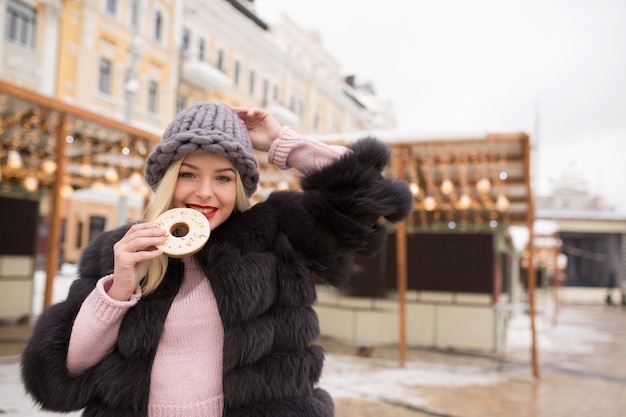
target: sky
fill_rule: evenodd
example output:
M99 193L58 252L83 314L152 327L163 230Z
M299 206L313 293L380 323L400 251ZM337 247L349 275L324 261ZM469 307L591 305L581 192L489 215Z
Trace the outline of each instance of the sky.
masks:
M288 0L255 0L256 12L270 24L277 21L282 13L288 16L304 29L318 32L324 47L340 64L344 74L356 75L357 82L372 82L379 97L392 100L400 131L426 135L457 136L468 133L523 132L530 134L533 147L532 171L535 194L548 195L555 182L568 172L584 177L592 194L602 196L622 213L626 213L626 191L623 186L626 175L626 8L626 0L427 0L369 2L355 0L300 2Z

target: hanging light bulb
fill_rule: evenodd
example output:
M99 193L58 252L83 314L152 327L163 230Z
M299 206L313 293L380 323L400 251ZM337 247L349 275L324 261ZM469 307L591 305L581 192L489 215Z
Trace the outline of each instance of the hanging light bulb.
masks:
M7 160L7 168L10 170L22 169L23 165L21 156L19 152L15 150L10 150L8 151Z
M103 183L99 180L97 180L93 182L92 186L93 190L97 191L98 192L103 191L105 187Z
M140 187L138 192L145 198L149 197L150 196L151 188L146 184L142 184Z
M409 187L410 189L410 190L414 196L418 194L419 192L419 185L415 182L411 182Z
M502 212L507 211L510 207L510 202L507 197L503 194L502 194L497 197L496 203L496 207L498 211Z
M139 173L137 172L133 172L129 178L129 182L134 186L138 187L144 184L144 180L143 176Z
M68 184L63 184L61 188L61 196L64 198L66 198L70 196L74 191L72 187Z
M481 194L488 194L491 188L491 183L489 179L485 177L483 177L476 183L476 187L477 191Z
M41 166L44 173L48 175L49 175L53 174L56 170L56 163L51 160L47 160L43 162Z
M425 210L430 211L434 210L436 206L436 201L434 197L432 196L427 196L424 200L424 206Z
M459 209L464 210L468 209L470 207L471 203L471 197L467 194L465 193L461 195L459 199L458 204Z
M80 172L81 176L86 177L86 178L91 177L92 173L92 167L90 164L86 163L85 163L80 166Z
M24 179L23 184L26 190L30 192L35 192L38 188L39 183L38 181L35 177L29 176L25 178Z
M444 180L441 185L441 192L446 195L451 195L454 190L454 185L450 179L444 179Z
M113 167L108 167L105 172L104 177L106 181L114 183L118 181L119 180L119 176L117 172Z

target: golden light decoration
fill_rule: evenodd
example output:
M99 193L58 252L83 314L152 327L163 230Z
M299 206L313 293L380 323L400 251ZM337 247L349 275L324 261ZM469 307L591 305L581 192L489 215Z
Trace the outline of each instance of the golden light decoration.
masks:
M460 197L458 201L458 208L462 210L467 210L471 205L471 198L468 194L464 193Z
M476 186L477 191L481 194L486 194L490 192L491 188L491 183L489 179L485 177L483 177L477 181Z
M104 190L105 186L100 180L97 180L93 182L92 187L96 192L100 192Z
M106 181L114 183L118 181L119 180L119 176L117 172L114 167L110 167L108 168L107 168L104 174L104 177Z
M130 183L134 186L138 187L144 184L144 178L141 174L137 172L133 172L130 177L129 180Z
M54 173L56 171L57 167L56 163L53 161L48 159L42 163L41 167L43 171L46 175L50 175Z
M441 185L441 192L446 195L451 195L454 191L454 186L453 182L449 179L448 178L444 179Z
M29 176L24 178L23 184L26 190L30 192L33 192L37 190L39 185L39 181L34 177L33 176Z
M63 184L60 192L62 197L65 198L66 198L72 195L74 191L72 187L68 184Z
M498 211L503 212L507 211L510 207L510 202L507 197L503 194L500 194L497 198L496 203L496 207Z
M22 168L23 164L21 156L19 152L15 150L9 150L7 156L7 168L10 170L17 170Z
M92 176L92 174L93 170L91 165L87 163L83 163L85 164L81 164L80 169L80 175L83 177L88 178Z
M419 185L415 182L411 182L409 186L411 192L415 197L419 192Z
M426 196L424 200L424 206L425 210L429 211L433 211L436 207L436 201L434 197L432 196Z

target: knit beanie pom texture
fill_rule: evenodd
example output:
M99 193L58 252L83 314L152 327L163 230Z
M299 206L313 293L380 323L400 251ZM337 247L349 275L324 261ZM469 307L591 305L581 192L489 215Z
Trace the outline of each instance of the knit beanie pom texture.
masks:
M162 139L147 159L145 178L148 184L155 189L170 164L190 153L197 152L208 152L223 156L230 160L236 168L240 175L247 195L251 196L256 189L259 178L257 162L253 153L251 141L246 127L237 114L224 105L205 102L199 102L180 112L168 126L163 134Z

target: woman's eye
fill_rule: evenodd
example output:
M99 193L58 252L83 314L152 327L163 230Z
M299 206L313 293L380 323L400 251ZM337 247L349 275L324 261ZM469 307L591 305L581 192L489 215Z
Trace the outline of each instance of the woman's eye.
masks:
M188 172L180 172L179 176L182 178L193 178L196 176L192 173Z
M231 181L231 178L227 176L219 176L215 179L220 182L227 182Z

